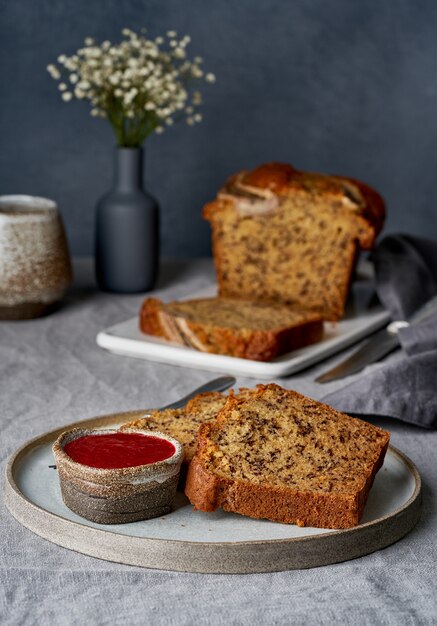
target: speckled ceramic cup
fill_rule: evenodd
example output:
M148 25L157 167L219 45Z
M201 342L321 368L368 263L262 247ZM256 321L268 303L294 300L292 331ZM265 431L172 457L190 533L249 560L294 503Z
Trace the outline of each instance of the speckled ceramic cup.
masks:
M173 444L175 451L172 456L161 461L138 466L115 469L105 469L87 466L73 460L64 450L66 444L77 438L88 435L111 434L119 432L115 430L92 430L78 428L62 433L53 445L53 451L56 461L64 503L73 511L86 519L103 524L116 524L144 520L163 515L171 511L176 492L183 456L183 447L177 440L165 434L155 431L124 430L123 433L132 433L145 435L165 440Z
M52 305L62 298L72 280L72 271L67 242L62 221L55 202L49 199L24 195L0 196L0 319L7 320L30 319L47 313Z

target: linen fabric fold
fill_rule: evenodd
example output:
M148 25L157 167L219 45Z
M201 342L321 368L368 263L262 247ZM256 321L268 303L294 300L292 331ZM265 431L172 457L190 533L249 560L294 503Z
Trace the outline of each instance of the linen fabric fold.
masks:
M323 401L343 411L360 415L376 415L387 416L426 428L437 428L437 313L433 313L423 321L400 330L399 337L402 349L384 361L370 365L358 374L345 378L342 385L323 397ZM408 319L416 310L437 294L437 242L422 238L404 235L389 235L382 240L371 255L375 270L375 286L378 297L394 320Z

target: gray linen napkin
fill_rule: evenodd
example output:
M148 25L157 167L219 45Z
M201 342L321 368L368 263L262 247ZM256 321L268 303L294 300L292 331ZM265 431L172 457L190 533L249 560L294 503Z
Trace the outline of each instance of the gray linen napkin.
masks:
M433 429L437 428L437 312L421 323L401 330L399 336L402 349L386 361L371 365L358 374L345 378L341 387L323 397L323 401L343 411L359 415L378 415L391 417L423 427ZM392 319L404 319L437 293L437 242L406 235L393 235L385 237L370 256L375 268L376 291L380 300L392 315Z

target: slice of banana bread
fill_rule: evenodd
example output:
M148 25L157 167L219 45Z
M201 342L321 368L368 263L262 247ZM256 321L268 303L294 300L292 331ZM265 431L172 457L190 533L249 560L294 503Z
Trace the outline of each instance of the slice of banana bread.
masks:
M219 508L256 518L265 518L279 522L326 528L348 528L358 524L376 473L382 464L389 441L389 433L361 420L351 417L293 391L286 390L274 384L260 385L251 393L230 397L214 422L204 424L199 428L197 451L189 467L185 492L195 508L208 512Z
M165 304L156 299L149 298L144 301L140 314L140 329L145 333L162 337L180 344L192 347L200 351L262 361L268 361L277 356L320 340L323 334L323 323L321 315L317 312L294 308L288 305L257 302L228 298L211 298L169 303Z
M214 420L226 401L226 397L220 393L216 392L211 392L198 395L187 403L182 409L169 409L161 411L153 411L149 417L138 419L125 424L120 427L120 430L129 430L131 429L159 431L169 435L178 440L184 446L184 462L189 463L194 455L196 447L196 439L199 426L203 423L209 421Z
M384 201L376 192L361 182L342 177L300 172L287 164L269 163L249 172L244 171L232 177L218 194L215 200L204 207L203 215L212 225L213 250L220 296L294 303L318 311L328 320L337 320L342 316L359 249L370 249L383 224L385 213Z

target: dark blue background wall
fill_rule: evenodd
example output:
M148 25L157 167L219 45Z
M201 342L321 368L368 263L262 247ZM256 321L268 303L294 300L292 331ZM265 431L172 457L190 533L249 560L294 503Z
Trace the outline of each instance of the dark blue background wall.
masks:
M116 40L122 27L147 27L153 37L172 29L192 37L189 52L205 57L205 67L217 75L217 84L204 89L204 122L193 129L183 124L147 142L147 183L162 205L164 255L193 256L209 254L209 229L199 215L202 206L231 172L271 160L286 160L298 167L355 176L377 187L387 199L389 210L387 231L407 231L437 237L437 3L432 0L361 0L0 0L0 142L0 193L30 193L57 198L65 220L72 250L76 254L92 253L94 204L111 184L114 139L104 121L90 118L87 105L79 102L64 104L44 67L62 53L72 53L87 35L102 39Z

